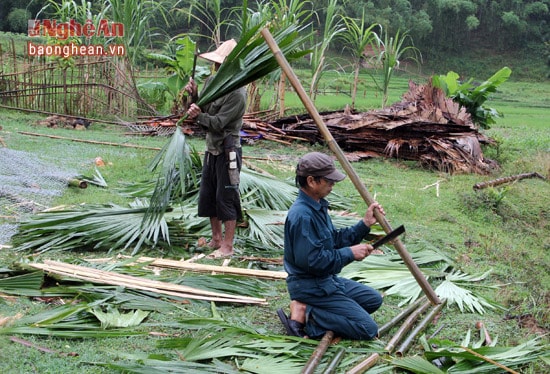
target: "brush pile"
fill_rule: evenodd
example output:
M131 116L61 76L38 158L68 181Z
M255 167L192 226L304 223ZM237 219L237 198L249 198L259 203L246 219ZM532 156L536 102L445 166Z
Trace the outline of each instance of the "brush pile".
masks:
M470 173L487 174L499 167L496 163L484 157L481 148L481 144L492 144L491 140L479 132L468 113L439 89L433 87L430 83L421 86L410 81L409 91L404 94L401 102L396 103L387 108L360 113L354 113L350 111L327 113L321 115L326 125L341 148L348 153L347 157L353 161L371 157L391 157L406 160L419 161L423 166L440 171L455 173ZM322 136L318 131L313 119L306 115L279 119L270 124L289 135L307 139L311 142L323 142Z
M489 174L499 168L497 163L484 157L481 146L490 144L494 142L478 131L469 113L450 98L446 97L443 91L432 86L431 82L421 85L409 82L409 91L404 94L401 101L387 108L358 113L347 109L340 111L319 113L338 144L350 161L358 161L362 159L374 157L386 157L416 161L427 168L443 172ZM289 145L296 141L308 142L312 144L325 142L315 123L309 114L291 116L272 120L262 112L257 117L251 112L245 116L243 122L243 140L250 144L260 140L269 140ZM174 128L177 118L171 118L168 122L165 118L161 127L155 119L140 124L144 125L151 123L151 127ZM186 135L201 135L205 133L191 122L185 121Z

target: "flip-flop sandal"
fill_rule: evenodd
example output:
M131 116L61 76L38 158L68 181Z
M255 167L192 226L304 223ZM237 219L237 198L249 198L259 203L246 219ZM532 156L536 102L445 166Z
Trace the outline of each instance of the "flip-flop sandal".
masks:
M286 330L287 335L291 336L295 336L299 337L304 338L306 335L304 331L304 324L290 319L285 313L282 308L276 311L281 322L284 326Z

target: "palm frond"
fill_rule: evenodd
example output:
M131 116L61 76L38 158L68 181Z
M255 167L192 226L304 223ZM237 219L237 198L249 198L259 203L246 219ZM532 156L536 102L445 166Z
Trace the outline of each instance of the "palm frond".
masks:
M48 211L39 213L30 217L29 221L21 223L19 233L13 238L17 250L27 250L31 249L38 252L44 252L50 250L66 250L78 247L109 250L125 249L134 244L134 254L143 243L155 244L159 239L169 240L167 223L162 215L154 222L150 222L142 228L142 220L148 208L144 203L136 200L133 207L125 208L115 205L87 206L75 207L61 211Z
M245 234L248 234L249 239L254 239L266 245L281 249L283 248L284 228L284 223L287 212L285 211L273 211L262 209L246 209L246 215L248 219L248 227Z
M494 372L496 368L493 364L487 362L477 355L488 358L511 369L515 369L548 355L547 347L541 343L541 337L537 337L519 345L511 347L492 347L486 346L482 347L465 349L461 346L447 340L430 339L429 342L435 344L441 348L434 351L425 352L424 355L428 361L441 357L447 357L452 359L456 363L449 367L447 372L458 373L487 373Z
M447 300L447 305L456 304L462 312L466 309L474 313L484 314L485 308L494 309L500 305L487 299L479 293L466 288L473 288L477 282L485 279L490 272L479 275L468 275L457 270L443 271L449 267L446 262L446 256L442 256L434 251L429 250L410 253L417 264L422 265L421 270L427 280L445 278L435 290L439 297ZM342 276L367 284L376 289L385 290L385 294L398 296L404 298L400 305L412 302L420 296L421 288L399 256L395 255L385 256L370 256L360 262L354 262L343 269Z
M250 208L260 208L274 210L287 210L296 198L297 194L297 188L289 183L285 181L261 174L248 168L243 167L241 171L241 178L239 188L241 196L242 204L245 209Z

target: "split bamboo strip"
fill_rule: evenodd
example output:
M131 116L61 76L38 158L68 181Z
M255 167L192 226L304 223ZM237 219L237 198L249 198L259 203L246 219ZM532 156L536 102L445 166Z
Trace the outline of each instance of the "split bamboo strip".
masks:
M301 374L313 374L316 368L319 364L324 354L328 348L332 341L334 337L334 332L329 330L325 334L321 340L312 354L310 358L303 369L302 368Z
M348 371L347 370L346 374L360 374L366 371L370 368L376 364L379 358L379 354L375 352L376 353L373 353L366 359L359 364Z
M390 330L395 324L403 319L415 310L422 303L426 302L426 297L424 296L415 301L414 303L410 305L405 309L403 310L397 315L381 327L379 328L378 333L378 337L380 337Z
M171 260L158 258L141 257L136 260L139 262L151 262L151 266L179 269L200 272L215 272L219 274L225 274L249 276L253 276L258 278L273 279L278 279L283 280L287 278L287 273L283 271L276 271L260 270L220 266L200 264L184 261Z
M60 275L106 284L122 286L174 296L191 299L238 303L249 304L259 304L263 305L267 304L266 299L235 295L206 291L186 286L153 280L100 270L48 260L42 264L36 263L29 266Z
M435 317L440 311L445 304L447 299L443 299L442 303L432 309L413 330L401 344L397 350L396 353L397 356L402 357L404 354L410 347L415 338L422 332Z
M398 330L395 334L386 345L385 350L389 353L391 353L395 347L395 346L401 339L407 331L409 331L413 324L424 311L430 306L430 302L428 301L423 304L418 308L405 320L403 324Z
M481 359L498 367L506 371L507 372L514 374L519 374L519 373L495 361L485 356L478 353L467 347L461 346L461 348L473 355Z
M339 146L332 135L309 97L305 91L293 70L278 46L275 40L267 28L263 28L261 33L275 56L277 61L288 78L302 102L314 120L319 130L326 142L329 148L335 155L359 193L367 205L373 204L374 200ZM441 302L433 289L426 279L401 241L398 237L393 243L395 248L411 273L434 306ZM375 217L386 233L393 231L388 220L378 210L374 210Z

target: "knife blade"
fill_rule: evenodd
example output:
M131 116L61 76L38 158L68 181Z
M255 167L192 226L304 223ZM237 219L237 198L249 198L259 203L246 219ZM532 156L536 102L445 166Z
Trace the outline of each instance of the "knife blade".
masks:
M389 233L385 236L373 243L372 245L374 249L394 239L406 231L403 225L401 225Z

